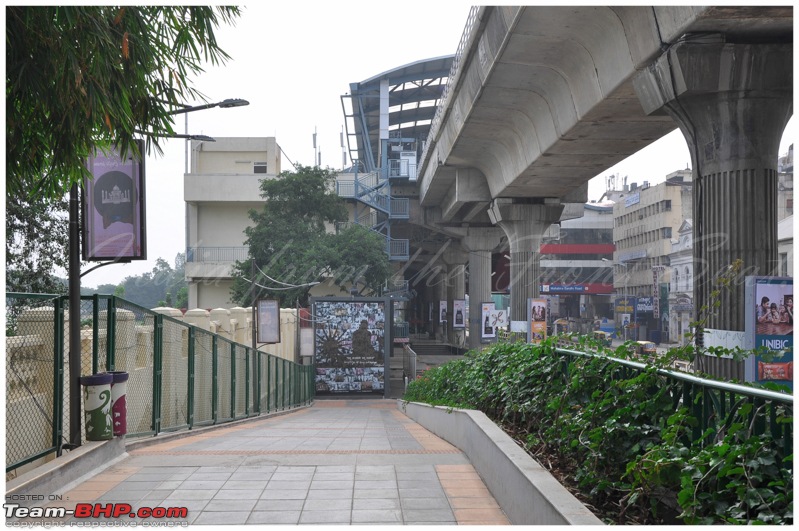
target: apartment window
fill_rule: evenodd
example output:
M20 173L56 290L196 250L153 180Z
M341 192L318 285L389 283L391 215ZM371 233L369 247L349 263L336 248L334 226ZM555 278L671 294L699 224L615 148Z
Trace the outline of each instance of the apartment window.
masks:
M664 211L671 211L671 200L664 200Z
M267 172L267 162L254 162L253 165L253 173L256 174L266 174Z
M665 227L663 228L662 229L662 238L664 239L668 239L672 237L672 227Z

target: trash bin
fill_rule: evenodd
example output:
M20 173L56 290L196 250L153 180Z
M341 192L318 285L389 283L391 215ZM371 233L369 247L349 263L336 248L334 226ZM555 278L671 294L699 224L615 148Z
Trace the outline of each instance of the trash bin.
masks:
M80 376L80 383L83 387L84 408L86 440L95 441L109 440L113 438L113 434L111 410L111 386L113 379L113 375L101 373L87 376Z
M111 386L111 403L113 427L113 436L119 436L127 434L126 423L126 383L129 377L129 373L122 371L108 371L106 374L112 375L113 379Z

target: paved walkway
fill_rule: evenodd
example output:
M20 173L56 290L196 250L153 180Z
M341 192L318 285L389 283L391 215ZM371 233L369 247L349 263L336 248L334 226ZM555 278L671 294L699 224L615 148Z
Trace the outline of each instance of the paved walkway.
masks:
M464 454L399 412L395 400L362 399L358 400L317 400L313 407L283 415L256 420L130 450L128 457L89 479L63 492L68 508L78 503L129 504L134 511L142 507L187 508L188 516L174 520L198 524L481 524L486 525L509 524L507 519Z

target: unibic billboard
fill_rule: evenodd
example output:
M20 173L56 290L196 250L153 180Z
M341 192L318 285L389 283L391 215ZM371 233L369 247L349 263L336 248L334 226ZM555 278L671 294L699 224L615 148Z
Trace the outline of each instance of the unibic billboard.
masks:
M747 276L746 285L745 348L756 352L746 360L745 375L746 380L760 383L769 382L780 384L793 388L793 278L784 277Z

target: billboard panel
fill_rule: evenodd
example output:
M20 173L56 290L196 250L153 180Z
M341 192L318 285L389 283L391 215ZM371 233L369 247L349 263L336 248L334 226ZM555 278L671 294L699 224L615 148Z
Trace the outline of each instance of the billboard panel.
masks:
M539 298L528 299L528 320L530 324L530 328L528 336L529 341L533 343L540 343L547 338L547 299Z
M277 300L263 299L256 300L257 327L256 325L258 343L267 344L271 344L280 343L280 308Z
M481 318L482 327L481 328L481 337L483 340L496 338L496 330L492 318L492 314L495 313L495 304L492 302L485 302L481 304L482 313Z
M386 386L386 366L389 360L388 331L390 327L388 311L390 307L385 299L323 299L313 300L313 315L315 322L314 336L315 340L314 353L316 372L315 380L317 394L345 394L384 393Z
M756 351L769 351L765 354L752 355L747 361L746 370L746 381L778 383L793 388L793 279L788 277L747 276L746 281L746 347Z
M453 311L454 315L453 326L454 329L464 329L466 326L466 318L467 312L465 299L454 299L453 302Z
M146 260L145 201L145 180L144 161L131 154L124 161L118 152L112 151L107 152L97 151L87 161L87 166L93 178L84 180L82 237L83 245L83 259L89 261L120 260ZM143 142L138 140L139 152L143 154Z

